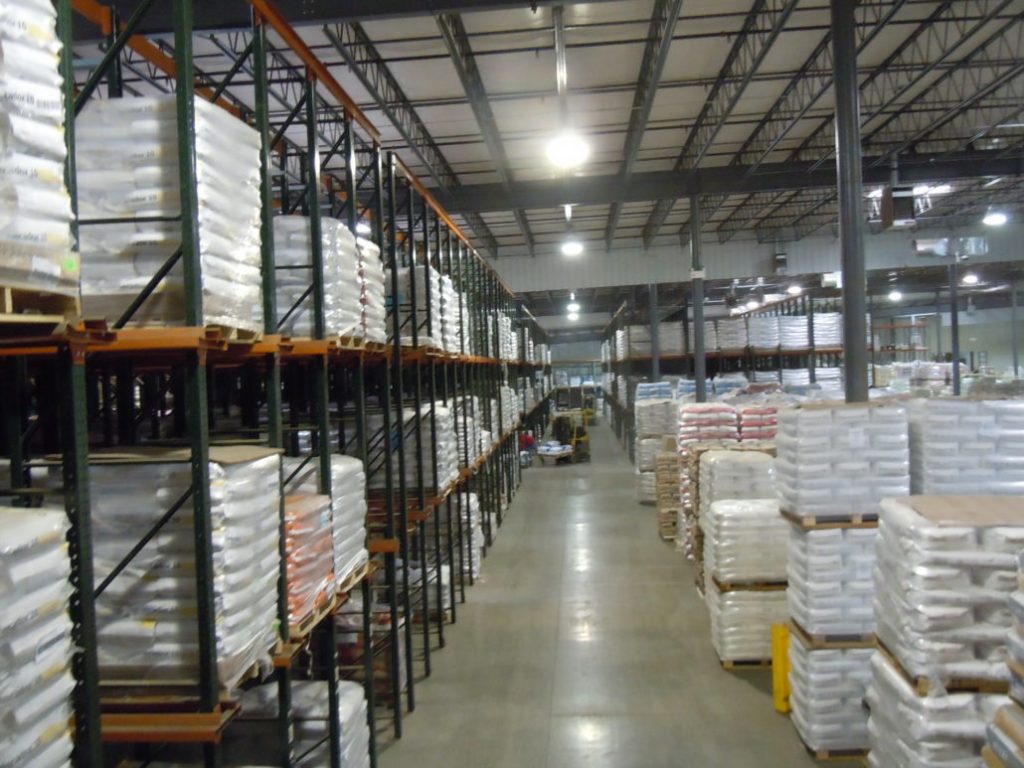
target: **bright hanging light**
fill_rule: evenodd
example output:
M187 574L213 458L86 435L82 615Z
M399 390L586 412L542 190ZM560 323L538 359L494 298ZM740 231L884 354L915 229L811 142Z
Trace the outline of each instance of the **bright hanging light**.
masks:
M359 221L356 225L356 233L360 235L368 235L372 234L372 227L367 223L363 221Z
M802 294L802 287L797 284L792 284L787 287L787 293L792 296L796 296Z
M1002 226L1006 224L1008 219L1007 213L992 210L987 212L983 219L983 223L988 226Z
M574 237L571 237L562 242L561 247L561 252L563 256L574 257L581 255L583 253L584 249L583 243L578 239Z
M590 147L584 139L575 133L567 132L554 137L547 145L546 154L549 162L557 168L564 170L569 170L577 168L585 163L590 153Z
M579 315L574 312L572 312L567 315L569 321L574 322L575 322L579 319Z
M965 285L977 285L979 281L979 278L977 274L972 272L968 272L962 276L962 283Z
M951 185L947 184L941 184L930 187L930 194L935 195L944 195L949 194L953 191Z
M573 314L578 313L580 309L580 304L576 302L572 302L567 305L567 309L568 313Z
M891 302L899 302L903 297L902 292L896 289L889 291L888 298Z
M752 298L746 302L745 307L749 310L753 310L759 308L761 304L757 300Z

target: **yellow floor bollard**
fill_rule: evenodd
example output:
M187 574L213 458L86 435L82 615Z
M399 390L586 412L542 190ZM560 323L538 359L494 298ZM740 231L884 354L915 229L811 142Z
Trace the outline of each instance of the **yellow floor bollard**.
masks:
M788 714L790 710L790 687L789 674L790 668L789 651L790 634L788 626L782 623L772 625L772 665L773 687L773 702L775 710L781 714Z

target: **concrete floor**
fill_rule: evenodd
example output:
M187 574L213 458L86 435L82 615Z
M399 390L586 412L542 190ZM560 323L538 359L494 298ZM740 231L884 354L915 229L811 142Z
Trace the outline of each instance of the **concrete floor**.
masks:
M816 765L802 748L791 724L772 710L770 671L727 672L720 668L710 643L707 611L692 585L692 572L681 554L657 537L655 511L634 502L633 468L604 423L594 426L591 464L531 467L483 568L483 580L468 591L468 602L458 610L458 623L447 630L448 647L433 655L434 674L416 687L417 710L406 717L404 737L382 749L380 768L676 768L680 766L787 767Z

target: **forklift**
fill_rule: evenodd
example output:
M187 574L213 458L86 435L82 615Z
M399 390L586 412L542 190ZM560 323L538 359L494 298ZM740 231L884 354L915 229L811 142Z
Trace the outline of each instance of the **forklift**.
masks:
M587 428L588 420L586 411L582 409L559 413L553 416L552 423L552 435L560 444L572 447L572 452L556 460L556 464L589 462L590 458L590 436Z

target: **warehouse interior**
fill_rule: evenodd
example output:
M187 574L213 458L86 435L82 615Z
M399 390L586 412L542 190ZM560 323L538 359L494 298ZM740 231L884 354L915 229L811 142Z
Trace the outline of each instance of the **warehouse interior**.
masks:
M0 524L0 768L349 768L796 766L830 763L871 768L1024 768L1024 319L1024 0L5 0L0 5Z

